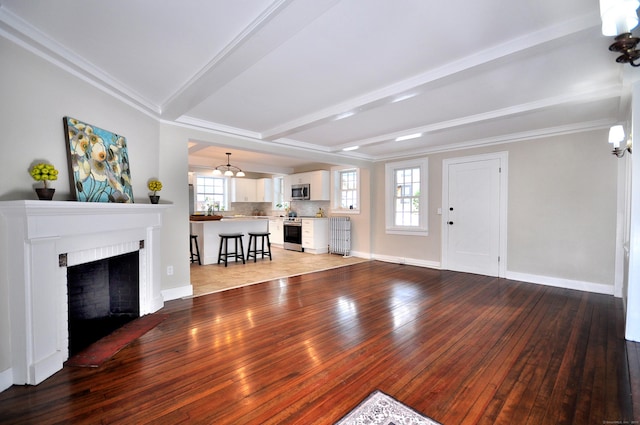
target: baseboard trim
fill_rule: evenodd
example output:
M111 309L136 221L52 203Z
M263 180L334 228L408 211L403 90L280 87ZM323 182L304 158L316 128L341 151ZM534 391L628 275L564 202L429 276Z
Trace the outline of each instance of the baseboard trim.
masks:
M566 279L523 273L507 271L506 276L507 279L519 281L527 283L531 283L561 288L577 290L608 295L614 295L614 286L605 284Z
M410 258L389 256L383 255L373 255L372 259L385 262L392 263L408 265L416 266L435 269L441 269L441 263L427 260L423 260Z
M163 290L161 291L164 301L168 301L178 299L189 297L193 295L193 288L191 284L180 287Z
M506 279L555 287L608 295L614 295L614 286L606 284L559 278L518 272L506 271ZM385 262L410 265L441 270L441 263L436 261L422 260L409 258L371 254L371 259ZM359 257L366 258L366 255L358 255Z

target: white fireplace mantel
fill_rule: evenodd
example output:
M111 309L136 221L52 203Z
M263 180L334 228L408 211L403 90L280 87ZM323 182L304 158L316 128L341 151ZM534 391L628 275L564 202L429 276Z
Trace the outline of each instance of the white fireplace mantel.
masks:
M68 356L68 348L66 267L138 250L140 257L140 315L149 314L163 307L160 283L160 232L163 211L172 204L132 204L86 203L66 201L0 201L0 236L0 253L6 262L1 264L0 285L8 287L12 375L14 384L37 384L61 369Z

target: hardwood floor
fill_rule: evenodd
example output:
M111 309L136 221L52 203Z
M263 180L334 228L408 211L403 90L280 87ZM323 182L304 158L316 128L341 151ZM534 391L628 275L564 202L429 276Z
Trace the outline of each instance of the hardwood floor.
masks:
M66 368L36 387L15 386L0 394L0 423L31 424L68 423L203 424L332 424L377 388L444 424L582 424L633 423L631 389L626 359L621 300L614 297L521 283L482 276L434 270L373 261L168 303L162 312L170 315L164 322L125 348L99 369Z

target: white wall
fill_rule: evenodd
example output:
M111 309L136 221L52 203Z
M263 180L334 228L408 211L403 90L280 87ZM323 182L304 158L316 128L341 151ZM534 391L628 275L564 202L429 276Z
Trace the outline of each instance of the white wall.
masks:
M159 174L159 125L157 121L124 104L105 93L28 52L3 38L0 38L0 56L3 60L0 69L0 138L0 200L37 199L33 190L34 183L28 172L29 165L35 160L48 160L61 171L56 185L55 200L68 200L71 194L67 168L67 155L62 120L63 116L70 116L122 135L127 138L135 202L148 202L146 183L148 178ZM10 344L7 299L8 287L6 267L1 267L0 275L0 375L11 367L9 353ZM0 255L7 249L21 249L21 247L0 247Z
M613 294L616 229L616 205L617 159L610 154L606 129L576 134L501 145L479 149L472 149L429 155L429 235L425 237L390 235L384 233L384 194L380 191L374 192L373 247L376 258L401 259L408 263L439 266L441 259L441 216L436 214L442 200L442 159L502 151L509 152L507 271L535 282L539 278L553 278L546 281L567 283L579 288L583 287ZM384 163L376 164L374 180L377 187L384 187Z

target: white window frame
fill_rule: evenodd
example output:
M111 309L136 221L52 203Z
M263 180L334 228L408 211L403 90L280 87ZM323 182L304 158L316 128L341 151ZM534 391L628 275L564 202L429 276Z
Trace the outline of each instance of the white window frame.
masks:
M428 203L428 159L427 157L389 163L385 164L385 214L386 234L392 234L422 236L428 236L428 212L429 208ZM420 174L419 217L419 224L416 226L397 226L394 221L395 213L395 195L396 191L395 174L397 169L420 168Z
M285 211L289 206L289 202L285 201L284 191L285 181L284 176L274 176L273 179L273 185L272 183L273 191L273 204L272 209L279 211Z
M196 208L198 203L198 178L207 178L224 179L224 184L223 189L224 191L223 196L224 202L220 205L220 209L228 212L230 209L230 193L229 178L225 177L221 177L213 176L207 173L195 173L194 184L194 210L197 212L201 212L203 211Z
M356 167L333 167L331 176L332 182L331 209L331 213L348 214L360 214L361 196L361 186L360 169ZM354 209L341 207L341 173L348 171L355 171L356 175L356 201L357 205Z

